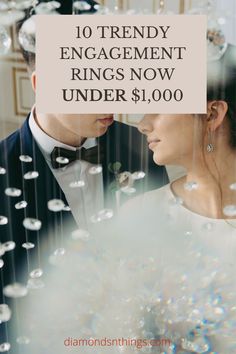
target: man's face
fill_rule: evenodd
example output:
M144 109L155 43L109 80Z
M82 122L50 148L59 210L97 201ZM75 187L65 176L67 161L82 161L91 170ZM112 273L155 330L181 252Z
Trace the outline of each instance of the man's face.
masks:
M55 119L55 125L60 126L60 128L75 135L88 138L91 137L97 137L101 136L106 133L107 129L113 123L114 119L112 112L111 114L65 114L49 115L48 119Z
M48 126L46 125L54 126L58 136L66 134L66 132L75 137L77 136L86 138L93 137L97 137L101 136L106 133L107 129L113 123L114 119L113 113L107 114L53 114L41 115L47 118L48 122L45 124L43 124L43 127ZM34 92L36 92L36 74L34 70L31 75L31 81ZM39 113L36 108L37 115Z

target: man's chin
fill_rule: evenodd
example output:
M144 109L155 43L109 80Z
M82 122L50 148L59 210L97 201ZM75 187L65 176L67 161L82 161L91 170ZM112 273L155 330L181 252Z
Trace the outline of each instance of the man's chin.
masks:
M96 138L103 136L108 131L109 127L108 126L106 127L99 127L99 129L96 129L96 131L94 135L92 136L94 137L98 137Z
M109 120L111 121L103 122L99 121L98 124L97 134L100 134L96 136L100 136L106 133L110 127L114 122L114 120Z

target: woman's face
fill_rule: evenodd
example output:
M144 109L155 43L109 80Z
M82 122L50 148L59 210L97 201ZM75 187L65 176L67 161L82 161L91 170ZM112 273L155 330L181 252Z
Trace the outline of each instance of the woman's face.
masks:
M193 149L197 142L200 144L202 134L200 134L201 128L197 122L199 121L193 115L167 114L146 114L138 126L139 131L146 135L149 147L153 152L153 160L159 165L180 164L185 165L192 161L193 155Z

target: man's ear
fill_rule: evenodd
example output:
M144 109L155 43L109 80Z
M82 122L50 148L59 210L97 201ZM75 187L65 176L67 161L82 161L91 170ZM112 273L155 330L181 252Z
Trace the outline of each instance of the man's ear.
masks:
M226 116L228 110L228 106L227 102L226 102L222 100L218 101L214 101L208 102L208 110L207 117L208 127L211 131L215 131L223 122L223 121Z
M31 84L34 92L36 92L36 73L34 70L31 75Z

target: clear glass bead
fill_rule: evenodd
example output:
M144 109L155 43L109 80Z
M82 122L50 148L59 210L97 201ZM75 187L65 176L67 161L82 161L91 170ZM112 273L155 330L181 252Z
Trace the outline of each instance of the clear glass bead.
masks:
M11 347L10 343L6 342L5 342L1 344L0 345L0 352L5 352L9 351Z
M209 352L210 348L210 346L209 342L206 338L205 336L199 336L197 337L190 341L191 340L183 339L182 342L182 348L186 350L192 351L196 353L205 353Z
M3 294L8 297L15 298L23 297L27 295L28 291L26 287L23 285L19 283L15 283L8 285L3 288Z
M49 203L47 205L49 210L55 212L59 212L63 210L65 205L63 201L59 199L53 199L47 202Z
M85 186L85 182L81 180L72 182L69 184L70 188L80 188Z
M223 210L224 215L229 216L236 216L236 205L228 205L224 207Z
M24 179L29 180L38 178L39 174L37 171L30 171L25 174L24 175Z
M89 169L89 174L93 175L100 174L102 171L102 166L94 166Z
M28 250L29 249L31 249L35 247L36 246L32 243L30 242L26 242L22 244L22 247Z
M65 252L66 252L64 248L58 248L58 250L57 248L49 258L49 263L53 265L58 266L63 265L65 260Z
M20 155L19 157L20 161L28 163L32 162L32 158L28 155Z
M18 197L22 194L21 190L16 188L10 187L11 188L7 188L5 189L5 193L7 196L14 197Z
M188 182L184 184L184 188L188 191L196 190L198 187L198 186L197 182L191 181L192 182Z
M11 310L7 304L0 304L0 323L9 321L11 317L11 312L12 314Z
M0 225L6 225L8 222L8 218L4 216L0 215Z
M104 209L100 211L96 214L92 216L90 220L91 220L92 223L97 223L102 221L107 220L112 218L114 214L112 209Z
M86 1L74 1L73 3L73 7L74 11L89 11L91 9L91 5Z
M64 157L60 157L62 156L56 158L56 162L58 162L60 164L65 165L69 163L69 159Z
M30 277L34 279L35 278L40 278L43 274L43 270L39 268L35 269L30 272Z
M26 208L28 204L27 202L23 200L24 201L21 201L15 204L15 208L18 210Z
M11 251L11 250L15 249L16 245L14 241L10 241L3 243L3 246L5 250L5 252Z
M32 218L25 218L23 221L23 226L27 229L33 231L37 231L41 229L42 224L40 220Z
M0 175L2 175L6 174L6 169L2 167L0 167Z
M137 171L133 173L132 174L132 178L135 180L139 180L144 178L145 176L145 172L141 171Z
M55 250L53 254L57 256L64 256L66 251L65 250L64 248L59 248Z
M234 183L229 186L230 189L235 191L236 189L236 183Z
M5 249L3 245L3 244L0 243L0 257L5 254Z

